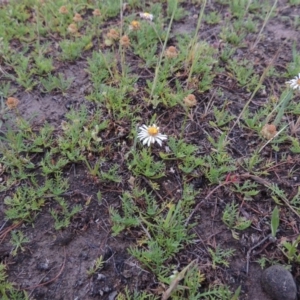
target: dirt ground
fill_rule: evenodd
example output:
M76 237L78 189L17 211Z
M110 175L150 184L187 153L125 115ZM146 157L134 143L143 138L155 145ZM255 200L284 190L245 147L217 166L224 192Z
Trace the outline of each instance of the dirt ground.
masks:
M56 208L56 203L47 204L38 215L33 225L16 224L31 241L25 245L25 250L12 257L9 235L4 235L0 245L0 260L8 263L9 280L16 283L19 289L26 289L32 299L70 300L81 299L111 299L127 285L132 289L154 291L158 288L156 279L134 259L127 252L128 247L134 244L139 233L134 231L126 231L114 238L111 233L111 223L109 215L109 207L119 208L121 193L129 187L127 181L117 184L105 184L92 181L82 166L73 164L64 174L70 178L70 194L63 197L71 204L82 204L83 210L74 217L68 229L61 231L54 231L54 221L49 212L49 208ZM183 265L188 261L198 258L200 269L207 276L202 289L206 289L210 284L227 284L234 290L242 286L240 300L272 300L261 290L260 281L262 270L256 260L262 256L282 259L282 253L271 243L258 248L251 255L249 273L246 273L246 253L270 229L264 221L264 216L269 213L271 198L267 191L262 190L252 202L244 203L244 214L256 211L256 219L252 227L244 231L239 240L235 240L220 218L220 213L226 204L226 200L232 197L228 189L222 188L204 201L193 217L197 224L192 231L196 237L196 242L182 250L173 265ZM37 86L32 92L25 92L18 87L15 95L20 101L19 109L21 116L31 121L37 127L47 121L58 128L70 108L79 108L81 104L86 104L90 111L96 108L95 104L84 99L91 87L89 76L85 70L87 66L86 58L92 52L85 52L83 57L72 64L60 63L55 70L75 79L72 86L65 95L57 93L42 94ZM277 69L291 61L291 49L294 41L299 49L300 31L293 29L290 23L275 16L267 25L263 32L263 37L254 51L250 52L248 47L257 36L249 34L245 39L245 48L237 50L236 56L243 55L256 60L258 65L265 67L278 50ZM222 87L225 96L231 102L229 109L239 111L247 101L247 94L238 88L229 78L221 74L214 79L212 91L197 95L200 100L195 113L196 119L201 114L216 89ZM221 267L212 271L206 249L209 244L213 246L217 243L225 247L233 247L236 251L229 268ZM251 137L241 137L237 128L231 135L232 149L237 158L250 149ZM193 16L198 13L194 6L190 6L189 16L183 21L174 23L174 32L191 32L196 25L197 19ZM221 43L218 36L221 25L212 26L206 24L201 27L200 39L205 39L212 44ZM176 129L176 122L183 119L176 107L165 111L162 107L160 112L164 117L163 126ZM187 133L191 142L200 145L204 131L196 122L190 124ZM176 198L176 190L181 189L175 174L164 182L162 194L171 194ZM296 182L285 182L286 170L282 168L276 182L283 184L292 189L296 189L300 184L300 171L295 172ZM201 201L212 190L204 177L193 182L194 186L202 189L197 200ZM100 271L89 277L86 271L101 254L105 259L106 263ZM300 14L300 7L295 7L288 10L284 1L279 1L280 17ZM0 201L0 220L1 233L13 223L5 221L4 204ZM266 101L267 95L261 93L254 98L252 110L258 109L260 104ZM294 234L292 228L287 225L281 228L285 235ZM120 163L120 156L109 154L111 162ZM299 266L295 265L292 269L293 275L299 278ZM97 193L100 189L103 196L102 203L97 201ZM215 105L222 107L224 99L217 99ZM219 9L218 5L210 3L208 9ZM10 192L0 193L0 199L4 199ZM149 107L144 116L152 114ZM299 234L299 221L295 227ZM265 151L265 157L272 155Z

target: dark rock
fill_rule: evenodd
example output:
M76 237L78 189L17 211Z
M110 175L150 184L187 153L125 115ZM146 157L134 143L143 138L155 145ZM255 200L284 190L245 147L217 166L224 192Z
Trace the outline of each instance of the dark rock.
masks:
M266 269L262 274L261 283L264 290L273 300L296 300L297 288L294 280L290 272L285 269L279 265L275 265Z

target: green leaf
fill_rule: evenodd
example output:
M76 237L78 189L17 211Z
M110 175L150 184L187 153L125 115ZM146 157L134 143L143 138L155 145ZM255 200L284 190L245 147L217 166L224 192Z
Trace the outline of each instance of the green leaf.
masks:
M272 236L274 237L276 236L276 232L278 228L279 224L279 210L277 206L276 206L273 211L272 213L271 222L271 226Z

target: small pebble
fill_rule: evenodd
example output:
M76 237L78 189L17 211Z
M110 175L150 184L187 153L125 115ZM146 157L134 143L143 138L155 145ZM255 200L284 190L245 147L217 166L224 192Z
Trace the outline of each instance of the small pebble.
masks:
M108 299L109 300L115 300L116 297L118 293L115 291L114 291L110 293Z
M294 280L290 272L288 271L280 265L274 265L264 270L262 275L261 284L265 292L274 300L296 300L297 292L297 288Z

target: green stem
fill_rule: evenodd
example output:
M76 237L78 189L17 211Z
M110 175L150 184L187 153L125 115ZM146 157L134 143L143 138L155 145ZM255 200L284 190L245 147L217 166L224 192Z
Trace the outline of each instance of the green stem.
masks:
M153 98L154 93L158 79L160 66L161 66L162 60L164 53L168 40L171 28L175 14L175 13L177 9L178 0L176 0L176 4L175 4L169 24L166 37L164 43L163 48L161 52L159 60L155 70L155 76L154 78L150 96L149 100L151 101ZM155 102L154 107L156 107L158 103L156 103Z
M193 55L193 52L196 53L196 45L198 34L201 24L204 12L204 10L206 6L207 0L204 0L204 5L203 3L201 11L199 15L196 29L194 37L193 37L187 60L189 57L193 57L190 55ZM189 73L187 81L188 84L190 82L194 67L198 59L195 58L197 57L194 57Z

